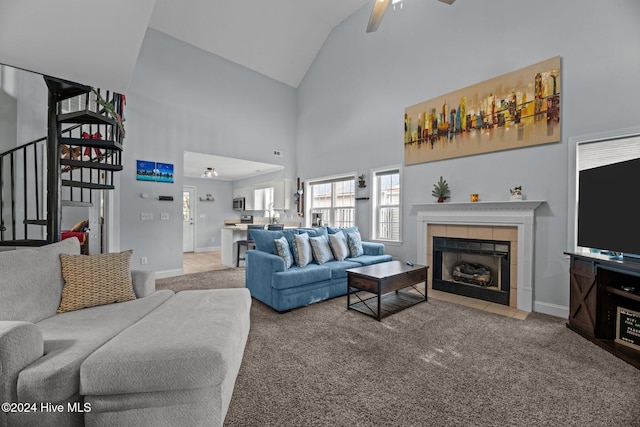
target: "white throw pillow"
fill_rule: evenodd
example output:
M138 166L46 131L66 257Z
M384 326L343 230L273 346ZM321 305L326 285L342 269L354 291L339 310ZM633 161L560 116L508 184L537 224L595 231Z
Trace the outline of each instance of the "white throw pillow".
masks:
M317 237L312 237L309 239L311 244L312 249L314 258L318 264L322 264L329 261L333 260L334 258L333 254L330 248L328 240L325 236L319 236Z
M308 233L303 233L294 235L293 240L293 254L295 261L298 266L302 267L308 264L312 261L313 257L312 249L310 244L309 237Z
M342 231L338 231L337 233L329 235L329 242L335 258L336 260L341 261L348 257L350 252L347 243L346 237Z

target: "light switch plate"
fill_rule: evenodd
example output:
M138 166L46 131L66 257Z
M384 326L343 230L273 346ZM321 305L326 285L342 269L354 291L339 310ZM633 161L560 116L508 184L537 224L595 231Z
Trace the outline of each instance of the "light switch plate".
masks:
M169 213L161 213L161 215L160 219L163 220L169 220Z
M141 213L140 216L141 220L144 221L149 220L153 220L153 213Z

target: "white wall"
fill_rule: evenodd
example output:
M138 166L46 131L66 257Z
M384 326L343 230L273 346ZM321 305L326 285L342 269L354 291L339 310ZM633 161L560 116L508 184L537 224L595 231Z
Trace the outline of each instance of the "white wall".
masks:
M534 279L534 310L560 314L566 313L569 292L568 263L562 252L567 249L567 191L568 139L572 136L638 125L637 97L640 92L640 3L635 0L602 1L598 0L488 0L460 1L451 6L430 0L405 2L404 8L394 14L390 9L376 33L365 34L370 7L365 7L346 20L332 32L298 90L297 170L304 179L358 170L370 176L368 169L403 162L403 114L406 107L558 55L562 57L562 139L560 143L404 167L404 187L403 244L399 247L387 247L389 252L403 259L416 259L416 216L406 204L413 202L432 202L431 189L441 174L450 183L453 201L468 201L469 193L479 193L483 200L507 200L509 187L522 185L527 198L546 200L547 204L537 210ZM369 229L370 202L358 202L358 223Z
M183 183L183 152L189 151L284 165L287 173L295 177L295 89L216 56L212 55L150 28L146 34L127 94L124 166L118 185L120 217L120 249L134 249L132 267L159 271L175 271L182 268L182 243L181 199ZM175 184L135 181L136 159L174 164ZM274 148L285 150L286 155L279 162L271 155ZM153 199L159 195L172 195L175 202L161 202ZM154 221L140 221L140 212L154 213ZM159 221L160 212L170 213L170 221ZM148 257L148 266L139 266L139 258ZM146 200L138 197L143 191L153 196ZM231 206L231 195L228 200L216 199Z

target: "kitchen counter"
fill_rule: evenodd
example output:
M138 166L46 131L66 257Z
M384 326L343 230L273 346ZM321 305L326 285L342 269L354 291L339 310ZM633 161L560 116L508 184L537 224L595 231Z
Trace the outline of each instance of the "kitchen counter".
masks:
M227 267L234 268L236 267L237 250L237 242L240 240L246 240L247 236L247 228L248 224L230 224L229 221L225 221L225 225L221 227L221 263ZM285 228L296 228L300 227L300 222L283 222ZM256 224L260 224L258 221ZM264 223L266 229L266 223Z

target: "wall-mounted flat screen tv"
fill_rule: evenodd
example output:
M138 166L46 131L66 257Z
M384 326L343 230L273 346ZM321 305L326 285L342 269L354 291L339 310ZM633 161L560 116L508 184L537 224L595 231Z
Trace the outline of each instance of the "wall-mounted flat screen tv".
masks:
M579 187L577 240L579 246L607 251L620 252L627 256L640 258L640 215L638 209L640 202L640 193L638 189L640 182L640 158L605 165L579 171Z

